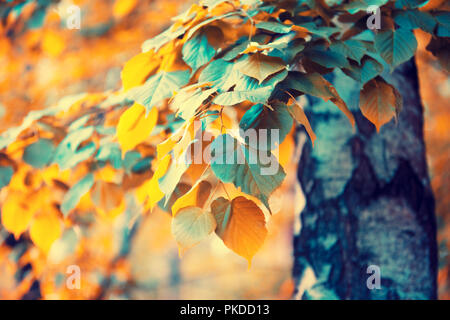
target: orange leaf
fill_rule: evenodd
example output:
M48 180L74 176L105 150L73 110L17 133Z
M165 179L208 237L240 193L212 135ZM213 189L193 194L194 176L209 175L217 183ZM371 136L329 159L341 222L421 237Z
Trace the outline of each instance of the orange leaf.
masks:
M252 201L239 195L230 202L222 197L215 200L211 205L211 210L216 219L217 225L216 233L221 237L227 247L234 251L234 252L248 260L250 266L252 258L262 245L267 235L266 223L264 215L260 208Z

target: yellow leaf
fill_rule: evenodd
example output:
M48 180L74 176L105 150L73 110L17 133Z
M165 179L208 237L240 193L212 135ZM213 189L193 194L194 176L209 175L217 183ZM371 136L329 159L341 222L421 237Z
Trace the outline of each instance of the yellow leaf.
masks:
M1 209L2 219L2 223L4 227L18 239L22 233L26 231L33 216L35 212L33 206L30 205L31 202L26 200L25 194L21 193L9 193L8 196Z
M129 90L129 89L143 84L150 74L154 72L158 68L160 60L155 54L154 51L149 51L147 52L138 54L125 63L121 75L123 87L125 91Z
M265 219L264 215L260 208L252 201L241 196L233 199L231 202L222 197L215 200L211 205L211 210L216 220L217 224L216 232L223 241L225 245L239 255L247 259L250 265L253 257L263 244L267 234Z
M191 206L202 208L207 199L208 198L212 188L211 184L207 181L198 181L188 192L181 197L176 200L172 207L172 216L176 216L177 212L183 208Z
M186 125L186 123L185 123L172 134L164 141L158 144L157 147L157 159L160 160L170 152L178 142L183 135L185 131Z
M64 50L65 46L65 42L62 36L57 33L54 31L48 30L44 35L42 42L42 50L52 57L55 57L59 55Z
M123 152L126 152L134 148L139 144L146 140L150 133L151 133L157 122L158 116L158 112L157 108L152 108L147 117L145 107L137 103L135 103L123 113L119 120L117 127L117 136Z
M163 198L165 194L161 190L159 186L158 180L166 173L170 163L171 159L171 155L166 155L159 163L157 168L154 174L148 183L144 184L146 189L148 199L146 205L146 209L153 209L157 202L158 202Z
M128 14L136 7L137 1L138 0L116 0L113 7L113 14L116 18L120 18Z
M213 232L216 227L216 222L214 216L209 212L197 207L188 207L180 210L172 221L172 232L179 246L183 249L190 248L205 238L211 233Z
M53 243L60 237L62 232L61 227L61 221L58 215L58 211L54 208L50 207L47 212L38 215L34 218L30 228L30 237L34 244L39 248L45 253L48 253Z

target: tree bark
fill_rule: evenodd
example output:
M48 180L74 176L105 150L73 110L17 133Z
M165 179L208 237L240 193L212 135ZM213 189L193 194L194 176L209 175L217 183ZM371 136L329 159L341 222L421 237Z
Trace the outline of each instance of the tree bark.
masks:
M300 216L301 230L294 236L294 265L293 274L296 281L296 298L311 299L435 299L437 295L437 256L436 225L434 213L434 202L427 170L423 132L423 109L419 95L416 63L412 60L397 68L387 80L395 86L402 95L404 104L397 124L394 120L383 126L378 134L370 122L362 116L359 110L354 112L356 120L356 131L352 129L343 115L333 109L311 106L311 118L318 138L314 149L309 142L304 144L298 170L298 179L306 198L306 205ZM373 274L366 269L372 265L378 266L381 274L381 289L368 289L367 280ZM357 110L357 98L360 89L354 88L350 98L352 110Z

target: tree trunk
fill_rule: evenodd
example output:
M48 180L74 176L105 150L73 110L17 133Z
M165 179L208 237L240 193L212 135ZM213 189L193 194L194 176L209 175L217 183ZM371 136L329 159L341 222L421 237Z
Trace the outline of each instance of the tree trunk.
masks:
M416 64L411 60L397 68L388 80L401 92L404 104L397 123L391 121L377 133L374 126L357 111L353 112L357 121L355 133L343 115L330 108L312 106L311 117L318 138L314 149L308 141L303 147L298 172L298 178L306 198L306 206L300 216L301 229L294 239L294 277L296 281L296 298L315 299L435 299L437 295L437 247L433 197L428 176L423 135L423 110L419 94ZM372 275L376 276L371 265L379 267L381 281L379 289L368 286L368 282L377 284ZM351 108L356 110L359 90L354 88L349 99Z

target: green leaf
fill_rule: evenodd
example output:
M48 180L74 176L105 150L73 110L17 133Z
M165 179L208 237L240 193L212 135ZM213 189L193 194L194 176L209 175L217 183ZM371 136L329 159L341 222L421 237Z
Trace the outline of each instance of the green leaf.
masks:
M226 106L230 106L238 104L245 101L249 101L255 103L265 103L269 97L272 91L271 87L264 87L248 91L232 91L223 93L219 95L214 99L214 103L218 105Z
M199 77L198 83L212 83L214 88L215 88L220 92L228 91L239 79L241 76L240 72L237 69L235 63L226 61L222 59L218 59L213 61L206 66L202 71Z
M91 137L94 131L94 127L91 126L87 127L83 127L74 131L69 133L61 142L56 149L54 159L53 157L53 162L58 164L62 171L63 170L73 167L82 161L86 160L88 158L95 152L96 148L95 144L91 142L79 149L80 144L84 141Z
M51 140L47 139L40 139L40 140L30 145L25 148L23 156L23 160L27 163L36 168L42 168L49 164L53 157L54 152L55 148Z
M313 22L308 22L304 23L298 24L298 26L308 29L309 32L321 38L325 39L329 42L330 42L329 37L334 34L339 32L340 30L338 27L334 27L318 26Z
M193 75L196 71L196 70L210 61L214 56L216 52L215 48L208 42L208 35L204 28L198 32L183 45L182 52L182 56L184 61L190 66L192 70Z
M417 42L414 35L411 30L404 28L400 28L396 30L389 30L380 32L375 35L375 47L377 51L386 62L395 68L397 66L407 61L412 57L413 57L417 47Z
M401 11L397 14L396 14L394 19L396 24L403 28L412 29L420 28L426 32L433 33L434 28L436 25L436 21L430 13L416 10L409 10L405 11Z
M291 129L293 124L293 120L285 105L280 103L273 103L272 105L273 111L261 104L257 104L246 111L240 122L239 127L242 129L241 136L246 139L246 142L251 148L263 150L272 150L277 148L284 140ZM256 130L253 139L250 139L248 133L253 131L252 130ZM278 134L274 136L272 129L278 130ZM264 133L260 130L266 129ZM272 141L273 138L276 141ZM250 129L251 131L246 131Z
M450 13L448 12L441 12L443 13L439 13L434 16L438 23L438 26L436 34L440 37L450 37Z
M214 103L225 106L238 104L244 101L249 101L255 103L266 103L278 83L284 79L288 74L287 70L283 70L264 81L260 85L257 80L248 76L241 74L239 78L235 79L234 87L234 91L227 92L220 94L214 99Z
M14 171L12 167L8 166L0 166L0 189L8 185L9 185L11 179L14 173Z
M179 246L183 248L189 248L195 245L205 238L215 230L216 226L216 221L212 213L197 207L187 207L180 209L172 220L172 232Z
M346 67L349 63L345 56L339 53L340 52L336 52L329 50L325 51L313 49L303 51L305 56L314 62L322 66L327 68Z
M268 21L266 22L262 22L255 24L256 28L276 33L284 34L288 33L292 30L292 26L290 26L277 22Z
M364 84L383 72L383 65L374 59L368 56L365 56L362 61L360 66L355 63L350 63L349 67L342 70L345 74L362 84Z
M398 1L394 1L395 5L395 8L400 9L411 8L415 8L419 7L427 2L429 0L396 0Z
M237 188L241 188L243 192L258 198L269 208L268 199L270 195L276 188L280 186L285 176L284 170L279 164L276 158L269 151L257 151L242 144L227 133L216 138L211 144L211 167L215 175L222 181L228 183L233 183Z
M188 83L190 75L189 70L183 70L185 71L161 72L154 75L147 80L145 84L133 88L129 90L127 95L129 99L137 102L146 107L147 111L163 100L172 96L174 92L179 90L183 86Z
M365 44L360 41L356 40L347 40L345 41L339 41L335 42L330 46L330 50L339 54L343 56L354 60L359 63L363 56L367 53L367 48Z
M72 187L65 195L62 202L61 207L61 211L66 218L70 211L76 207L83 195L85 195L90 190L94 183L94 177L92 173L90 173L87 175Z
M222 59L228 61L230 61L234 59L240 55L247 48L250 43L256 44L263 45L268 36L263 34L259 34L252 37L251 42L247 37L243 37L238 40L234 45L230 46L230 47L227 52L223 55Z
M350 3L344 5L344 7L350 14L354 14L360 11L366 11L368 7L373 6L381 7L382 6L388 2L390 0L355 0L355 1L348 2Z
M96 156L96 159L100 161L109 161L114 168L118 169L122 167L122 161L121 156L122 158L122 152L118 143L110 142L108 143L101 143L101 145Z

